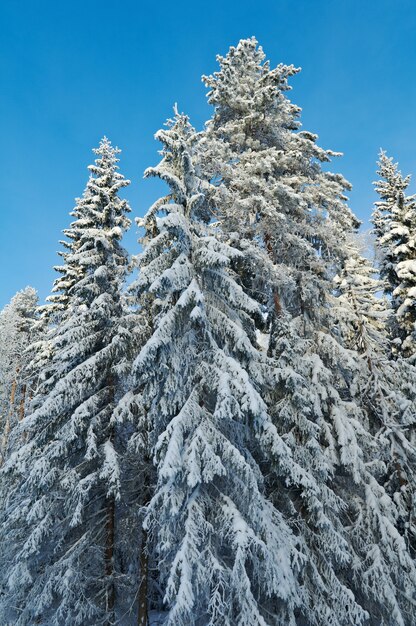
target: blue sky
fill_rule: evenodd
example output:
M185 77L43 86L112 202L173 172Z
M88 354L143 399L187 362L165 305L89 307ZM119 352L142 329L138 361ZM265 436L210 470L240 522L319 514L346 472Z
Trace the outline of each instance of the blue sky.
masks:
M255 35L273 64L290 62L304 69L292 82L291 99L303 108L303 127L320 135L320 145L345 153L332 167L352 181L351 207L364 220L368 219L374 199L371 182L375 179L375 163L380 145L400 161L402 171L416 173L416 2L412 0L248 0L199 1L77 0L62 2L47 0L2 0L0 7L0 136L1 140L0 197L0 307L18 290L29 284L38 289L42 300L50 292L62 229L68 225L75 197L81 194L87 179L86 165L93 159L90 151L104 134L122 149L121 171L133 182L126 192L135 215L141 215L160 192L157 181L143 181L142 170L158 161L158 146L153 137L178 101L179 109L189 114L194 125L200 128L211 113L199 76L216 70L215 54L223 54L241 38ZM134 227L125 240L130 251L136 250Z

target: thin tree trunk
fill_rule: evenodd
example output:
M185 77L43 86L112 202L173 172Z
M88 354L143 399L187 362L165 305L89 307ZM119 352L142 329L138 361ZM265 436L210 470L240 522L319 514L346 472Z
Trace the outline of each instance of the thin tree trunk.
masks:
M22 421L24 417L25 411L26 390L26 384L23 384L22 387L21 392L21 396L19 408L19 421Z
M16 372L16 376L13 382L11 390L10 399L9 412L9 416L12 413L15 400L15 396L17 387L17 375L19 371L17 368Z
M271 356L273 354L275 347L275 333L278 322L277 320L282 316L282 309L280 297L277 288L273 286L273 297L274 311L271 312L270 321L269 340L269 344L267 352L268 356ZM275 263L274 258L274 253L271 236L269 233L266 233L263 238L266 250L270 259L273 264Z
M30 390L28 398L28 404L30 407L31 400L32 402L34 391L33 393L33 389L30 385ZM27 431L23 433L22 437L23 443L26 443L28 438L28 433ZM23 407L23 412L22 419L24 416L24 404ZM25 387L25 395L26 393L26 385Z
M271 235L268 233L267 232L264 236L264 241L266 248L267 251L269 255L273 262L273 247L271 239Z
M148 591L149 563L148 538L148 533L142 526L142 531L139 557L140 573L140 578L138 592L138 626L148 626L149 622L148 608L149 610ZM146 507L150 501L151 497L150 485L151 481L150 474L151 458L145 453L144 462L144 467L143 480L144 486L142 494L142 508ZM148 450L148 432L144 433L146 450Z
M112 626L115 622L115 592L114 569L114 556L115 534L115 496L111 495L107 497L106 526L105 564L105 573L107 581L107 611L109 615L107 626ZM106 382L110 392L109 402L113 402L115 393L113 377L110 373ZM112 443L114 440L114 428L111 426L109 437Z
M140 551L140 579L138 593L138 626L148 626L149 621L148 614L148 577L149 561L147 545L148 541L148 536L146 530L142 529L142 533Z
M11 418L13 411L17 386L17 376L19 372L19 367L16 370L16 375L13 381L11 389L9 405L9 411L6 420L2 439L1 444L1 451L0 466L4 463L10 430L11 428Z
M271 237L267 232L264 236L264 241L267 252L273 264L274 264L274 252ZM282 309L279 295L277 290L275 288L273 291L273 298L276 317L280 317L282 313Z
M108 626L114 623L115 593L114 574L114 550L115 528L115 500L114 496L110 496L108 500L106 518L106 535L105 558L105 572L109 585L107 589L107 610L109 613L109 617Z

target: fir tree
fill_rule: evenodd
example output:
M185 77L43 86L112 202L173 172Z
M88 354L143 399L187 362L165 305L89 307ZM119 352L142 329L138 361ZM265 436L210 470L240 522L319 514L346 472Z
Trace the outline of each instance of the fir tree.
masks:
M263 463L272 455L282 483L302 482L312 493L316 486L294 460L289 448L281 439L272 423L262 396L273 382L273 369L257 346L255 326L261 315L260 305L245 293L238 279L236 267L243 259L243 253L223 240L209 201L208 184L198 173L201 166L194 148L197 137L186 117L177 115L167 128L156 135L164 145L162 163L146 172L146 176L156 176L168 183L170 193L151 208L141 224L145 229L138 284L134 285L139 298L150 293L154 330L134 362L136 402L146 420L157 467L157 485L147 509L146 526L159 570L159 579L168 611L165 623L170 626L295 624L294 613L302 601L303 591L297 576L302 566L296 538L282 515L264 495Z
M380 272L385 281L385 291L392 296L392 306L394 314L394 322L392 326L392 334L397 352L414 360L416 353L416 200L414 196L406 196L406 191L410 182L410 176L404 177L398 169L398 165L382 151L380 155L378 175L382 178L375 183L376 192L380 195L380 201L376 202L373 217L374 230L380 252Z
M28 442L14 453L3 468L2 483L8 492L2 513L3 523L2 561L3 593L0 605L1 623L22 626L36 623L54 625L109 624L115 621L116 586L114 545L116 504L120 495L120 472L117 449L118 441L114 412L130 340L123 324L124 309L122 293L129 258L119 242L130 223L126 216L130 210L126 201L119 198L117 193L129 183L117 170L118 152L105 137L96 151L97 160L89 167L91 174L84 197L78 202L71 230L77 243L66 258L67 264L82 268L67 289L67 301L52 336L53 358L35 410L22 421L22 429L28 436Z

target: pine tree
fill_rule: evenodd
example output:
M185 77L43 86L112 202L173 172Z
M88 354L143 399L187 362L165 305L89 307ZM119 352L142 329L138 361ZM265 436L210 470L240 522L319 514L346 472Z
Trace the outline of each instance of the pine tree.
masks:
M116 508L120 493L120 470L118 456L118 436L114 411L118 399L120 381L126 371L126 360L130 339L123 325L124 308L122 292L128 265L128 255L119 242L130 223L126 216L130 209L126 201L119 198L117 193L129 183L118 171L118 151L105 137L96 150L97 160L89 168L91 174L84 197L78 201L71 230L77 243L65 258L67 265L82 268L67 289L67 301L52 336L53 358L34 412L23 419L22 428L28 437L26 444L13 454L4 467L1 478L6 500L2 510L3 536L1 555L3 592L0 603L1 623L18 626L38 624L61 625L109 624L115 621L116 586L114 537Z
M253 291L266 276L263 301L268 309L269 329L269 353L277 359L280 370L279 383L267 401L277 430L291 448L294 458L320 485L319 504L314 507L301 485L290 502L270 480L270 496L280 511L292 509L293 525L301 538L307 565L303 573L306 598L300 612L310 624L332 623L339 624L364 623L367 615L357 607L356 602L368 611L369 623L410 624L413 610L412 589L415 579L414 565L398 528L399 509L369 469L377 450L377 442L369 431L368 414L354 394L354 384L361 371L356 351L346 348L339 336L333 309L333 278L348 255L345 244L359 223L346 204L345 190L350 187L343 177L324 170L321 165L336 154L317 147L315 135L299 130L299 109L286 98L287 79L298 71L292 66L279 66L272 71L255 39L242 41L224 57L219 57L220 71L204 79L209 89L209 102L215 106L214 115L200 141L210 179L216 183L214 201L224 229L241 250L256 245L267 253L271 267L257 276L241 277ZM339 541L327 541L338 531Z
M24 417L28 401L33 393L34 377L30 367L31 353L29 347L37 338L36 326L37 322L37 293L33 288L27 287L15 295L10 302L0 313L0 424L1 432L0 465L8 454L8 447L10 430Z
M394 314L394 322L392 326L392 334L397 352L414 360L416 353L416 198L405 194L410 182L410 176L404 177L398 169L398 165L381 150L378 173L381 179L375 183L375 188L380 197L380 201L376 202L373 217L374 230L380 252L380 274L385 280L385 291L392 296L392 306Z

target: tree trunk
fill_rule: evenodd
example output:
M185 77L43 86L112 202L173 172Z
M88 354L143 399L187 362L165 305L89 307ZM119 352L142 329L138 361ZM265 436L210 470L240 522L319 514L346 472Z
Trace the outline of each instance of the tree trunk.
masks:
M15 396L17 387L17 375L19 371L17 368L16 372L16 376L13 382L11 390L10 398L9 411L9 415L13 414L12 413L15 400Z
M271 311L270 320L270 326L269 331L270 335L268 350L267 352L268 356L272 356L276 346L275 338L276 330L279 318L282 316L282 309L280 296L276 287L273 287L273 298L274 310ZM270 233L266 233L263 238L267 253L273 264L275 263L274 258L274 252Z
M267 252L272 262L274 263L274 254L272 242L270 234L266 233L264 236L264 241ZM282 309L279 295L276 289L273 292L273 298L276 317L280 317L282 313Z
M148 536L146 531L142 528L142 534L140 550L140 579L138 593L138 626L148 626L149 622L148 613L148 572L149 562L147 546L147 542Z
M138 626L148 626L149 622L148 610L149 606L148 597L149 558L148 547L148 533L142 526L142 531L139 557L140 571L140 578L138 592ZM150 485L151 483L151 472L149 468L151 467L151 459L146 453L143 460L144 462L143 489L142 496L142 508L146 507L150 501L151 497ZM146 450L148 450L148 432L144 433Z
M115 622L115 591L114 568L115 525L115 496L111 495L107 497L106 527L105 562L105 571L107 586L107 611L109 615L107 623L107 626L112 626ZM107 381L107 386L109 390L109 402L113 403L115 394L114 385L114 379L112 374L109 374ZM113 443L114 439L114 427L110 426L109 440Z
M22 387L21 392L21 396L19 408L19 421L22 421L24 417L25 411L26 388L26 384L23 384Z
M13 411L17 386L17 376L20 368L16 368L16 375L13 381L11 389L9 405L9 411L6 420L1 443L1 451L0 466L4 463L10 430L11 428L11 418Z
M115 527L115 500L114 496L110 496L108 499L106 521L106 535L105 558L105 571L106 577L109 582L107 589L107 610L109 613L109 621L106 623L110 626L115 622L114 616L115 600L114 569L114 549Z

